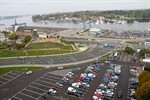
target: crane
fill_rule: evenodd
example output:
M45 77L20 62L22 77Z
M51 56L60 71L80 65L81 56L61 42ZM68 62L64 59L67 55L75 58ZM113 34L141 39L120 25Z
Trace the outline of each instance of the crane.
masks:
M22 26L26 26L26 23L17 23L16 18L15 20L15 24L11 25L13 28L13 32L16 32L19 27Z

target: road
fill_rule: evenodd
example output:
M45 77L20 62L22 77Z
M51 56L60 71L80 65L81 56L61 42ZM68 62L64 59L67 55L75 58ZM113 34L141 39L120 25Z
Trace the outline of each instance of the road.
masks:
M19 60L18 58L6 59L0 59L0 66L3 65L29 65L27 64L32 65L37 65L35 64L44 65L42 64L49 65L62 64L78 62L87 60L96 58L105 54L116 49L117 48L101 48L101 46L99 45L94 46L96 47L92 47L92 46L87 50L83 52L71 54L66 55L52 56L38 57L34 57L26 58L23 60Z

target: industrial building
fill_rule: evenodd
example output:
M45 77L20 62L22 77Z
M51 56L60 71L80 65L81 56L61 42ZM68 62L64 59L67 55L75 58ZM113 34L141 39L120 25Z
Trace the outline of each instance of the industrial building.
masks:
M60 31L65 30L67 29L63 28L58 28L44 27L40 27L26 26L21 26L16 30L16 34L20 36L25 36L29 35L33 37L47 38L52 37L53 37L54 34Z
M145 45L150 45L150 39L146 39L145 41Z
M150 63L150 54L145 54L145 59L143 59L143 62Z

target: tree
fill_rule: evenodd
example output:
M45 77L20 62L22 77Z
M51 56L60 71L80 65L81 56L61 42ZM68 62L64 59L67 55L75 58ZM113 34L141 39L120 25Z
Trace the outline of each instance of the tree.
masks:
M137 100L149 100L150 96L150 80L145 82L141 85L141 86L137 88L136 94ZM150 76L149 75L149 77L150 77Z
M22 40L23 44L27 44L32 38L31 36L24 36L26 37Z
M150 81L150 77L149 79L150 75L150 73L146 74L140 81L139 84L142 84L148 81Z
M135 50L130 47L126 47L125 50L126 53L130 54L134 54L135 52Z
M21 44L16 44L15 48L18 50L21 50L23 47L23 45Z
M14 41L18 39L20 37L15 33L13 33L9 35L9 39L11 40L15 40Z
M144 58L146 53L150 54L150 50L148 49L141 49L139 53L140 57Z
M150 77L149 79L150 75L150 72L146 71L144 71L139 75L138 79L139 77L139 84L137 88L136 93L137 100L149 100L150 96Z
M149 75L149 72L147 71L143 71L139 76L138 78L140 82L148 73Z
M16 47L16 40L20 37L15 33L13 33L9 35L9 39L13 41L12 44L14 50L14 47Z

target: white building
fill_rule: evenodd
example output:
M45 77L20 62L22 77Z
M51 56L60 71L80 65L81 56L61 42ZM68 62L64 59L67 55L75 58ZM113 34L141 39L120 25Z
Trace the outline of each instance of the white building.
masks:
M143 59L143 62L150 63L150 54L145 54L145 59Z
M43 32L37 32L39 38L48 38L48 37L47 33Z
M145 44L146 45L150 45L150 39L146 39Z
M90 28L89 32L92 34L100 34L101 32L102 31L98 28Z

